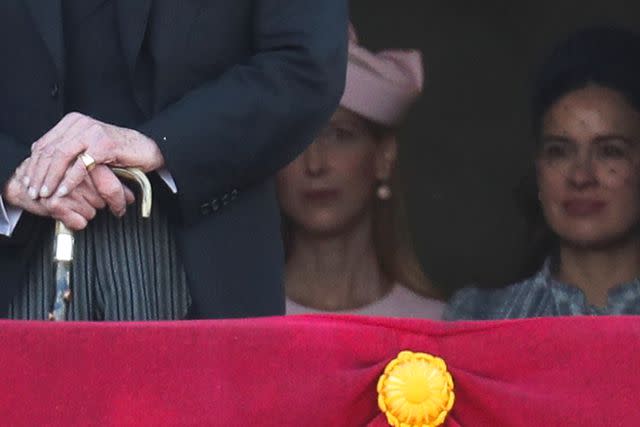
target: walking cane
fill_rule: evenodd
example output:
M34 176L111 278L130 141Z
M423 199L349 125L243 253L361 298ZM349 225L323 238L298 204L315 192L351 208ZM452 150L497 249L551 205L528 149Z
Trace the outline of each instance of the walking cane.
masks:
M71 286L71 264L73 260L73 254L74 240L73 231L67 228L61 221L56 221L55 228L53 255L53 259L55 266L55 297L52 310L49 314L49 320L60 321L66 320L68 305L72 297ZM150 217L152 202L152 191L150 183L147 177L140 169L134 168L121 168L113 167L112 170L117 176L137 182L141 189L142 198L141 205L141 217L146 218Z

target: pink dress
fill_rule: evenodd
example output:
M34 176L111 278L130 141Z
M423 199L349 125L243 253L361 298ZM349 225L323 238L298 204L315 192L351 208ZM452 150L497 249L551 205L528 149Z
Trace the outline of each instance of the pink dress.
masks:
M436 319L437 320L442 319L445 304L438 300L427 298L416 293L401 285L396 284L390 292L383 298L368 305L358 308L350 310L334 311L325 311L312 308L301 305L287 298L286 303L286 315L303 314L349 314L373 316L414 318Z

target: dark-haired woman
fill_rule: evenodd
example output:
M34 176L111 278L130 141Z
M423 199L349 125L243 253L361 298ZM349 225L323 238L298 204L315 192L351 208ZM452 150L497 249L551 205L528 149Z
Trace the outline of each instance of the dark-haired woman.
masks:
M466 288L458 292L450 302L445 315L446 319L493 319L577 315L607 315L640 314L640 72L640 36L627 30L601 27L579 31L558 47L544 65L539 76L533 98L533 119L538 143L535 161L535 184L530 188L532 199L537 199L533 218L545 255L535 274L527 279L502 289L483 290L478 288Z

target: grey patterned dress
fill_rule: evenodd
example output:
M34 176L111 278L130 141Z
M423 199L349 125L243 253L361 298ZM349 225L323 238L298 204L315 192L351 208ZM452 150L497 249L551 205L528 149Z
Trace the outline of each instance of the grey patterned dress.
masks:
M580 315L640 315L640 278L617 286L609 291L607 307L596 307L588 303L584 294L579 288L558 281L552 275L552 261L549 257L536 275L521 282L499 289L482 289L475 287L467 287L457 292L450 301L443 316L447 320L481 320Z

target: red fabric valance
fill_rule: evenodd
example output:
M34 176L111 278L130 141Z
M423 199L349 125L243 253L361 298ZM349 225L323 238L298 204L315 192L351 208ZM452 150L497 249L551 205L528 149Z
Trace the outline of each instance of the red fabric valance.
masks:
M10 426L128 425L173 426L388 426L377 405L376 384L387 363L403 350L429 353L444 359L453 378L456 401L444 426L640 426L640 317L576 317L484 322L453 322L337 316L292 316L279 318L209 321L129 323L63 323L0 321L0 424Z

